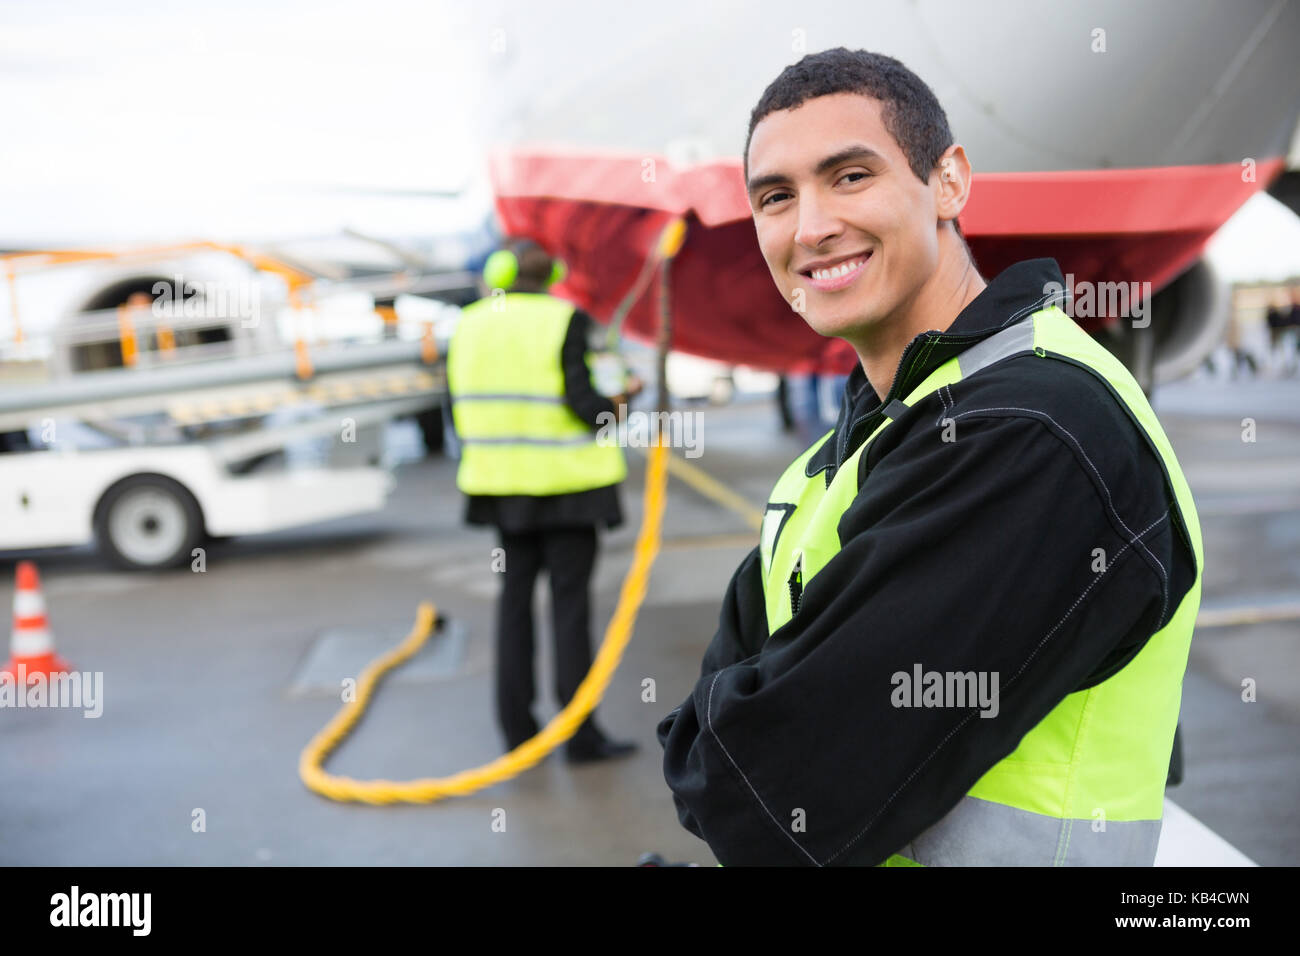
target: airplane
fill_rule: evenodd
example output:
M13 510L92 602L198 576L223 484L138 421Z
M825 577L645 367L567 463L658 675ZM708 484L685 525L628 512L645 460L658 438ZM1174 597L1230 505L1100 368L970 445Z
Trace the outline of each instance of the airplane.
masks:
M903 61L931 85L975 168L972 197L960 220L980 271L989 278L1017 259L1053 256L1074 285L1074 317L1124 359L1145 389L1191 372L1217 346L1229 320L1229 285L1206 252L1207 241L1252 195L1266 188L1294 212L1300 208L1300 72L1293 67L1300 38L1300 4L1258 0L1237 4L1076 2L1035 5L1003 0L970 4L943 2L790 5L762 0L744 3L665 3L628 32L622 22L583 19L569 10L513 7L506 38L515 37L512 55L499 57L493 90L508 98L521 89L546 91L517 116L490 161L498 214L505 232L533 237L567 262L570 277L560 291L601 319L616 311L668 220L685 217L689 237L672 264L673 349L778 370L797 367L846 372L855 358L840 340L822 340L792 313L773 286L755 240L739 157L750 112L766 84L804 53L840 45L885 53ZM649 340L656 329L656 295L643 294L627 314L626 331ZM1116 312L1147 311L1147 319L1121 323ZM577 66L554 49L583 50Z

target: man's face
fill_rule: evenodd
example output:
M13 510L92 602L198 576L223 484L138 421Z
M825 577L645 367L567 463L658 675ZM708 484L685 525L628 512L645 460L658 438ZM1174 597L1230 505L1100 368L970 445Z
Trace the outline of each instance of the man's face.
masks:
M841 93L810 99L797 108L768 114L755 128L749 150L750 202L760 247L778 289L814 330L823 335L854 339L904 310L935 271L938 259L936 192L916 177L900 147L882 124L880 101L859 94ZM812 271L820 263L832 270L840 271Z

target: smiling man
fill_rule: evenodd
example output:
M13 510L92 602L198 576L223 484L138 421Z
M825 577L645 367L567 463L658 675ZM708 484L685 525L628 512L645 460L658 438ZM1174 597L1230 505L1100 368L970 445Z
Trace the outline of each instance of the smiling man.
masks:
M846 384L838 424L785 469L769 498L759 542L732 576L695 691L658 725L665 771L683 825L705 840L723 864L1148 865L1154 861L1183 675L1200 596L1201 538L1191 496L1165 435L1132 376L1052 303L1063 277L1050 258L1019 263L987 282L980 276L956 222L971 191L971 164L930 89L897 60L840 48L806 56L771 83L751 115L744 170L759 247L795 321L851 343L861 360Z

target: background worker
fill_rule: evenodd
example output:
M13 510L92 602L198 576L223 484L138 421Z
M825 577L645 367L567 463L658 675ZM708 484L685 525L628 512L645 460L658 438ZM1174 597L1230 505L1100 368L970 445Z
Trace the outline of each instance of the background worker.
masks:
M614 529L623 522L618 486L627 473L622 450L616 443L598 443L596 430L609 419L600 415L619 415L642 384L632 376L625 393L607 399L593 388L587 356L592 319L572 304L547 293L547 287L562 277L562 265L531 239L513 239L489 259L483 275L490 294L465 308L448 347L447 368L455 427L462 447L457 486L468 496L465 517L468 524L496 526L505 567L496 620L496 708L507 751L516 748L540 730L532 710L535 695L533 594L536 577L543 568L549 572L555 655L555 690L561 705L567 705L591 666L590 582L596 558L598 526ZM600 760L633 752L635 743L611 740L595 725L593 712L568 742L565 754L572 763Z

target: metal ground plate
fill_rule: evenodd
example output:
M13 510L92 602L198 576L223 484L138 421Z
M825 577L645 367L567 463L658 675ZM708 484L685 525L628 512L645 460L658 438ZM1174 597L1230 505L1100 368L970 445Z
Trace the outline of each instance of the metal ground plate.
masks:
M398 631L378 628L372 631L325 630L312 644L288 689L289 696L339 694L344 678L357 679L368 664L400 644L406 635ZM468 628L462 621L449 620L442 631L435 631L413 657L385 675L383 682L417 683L444 680L458 675L463 671L468 640Z

